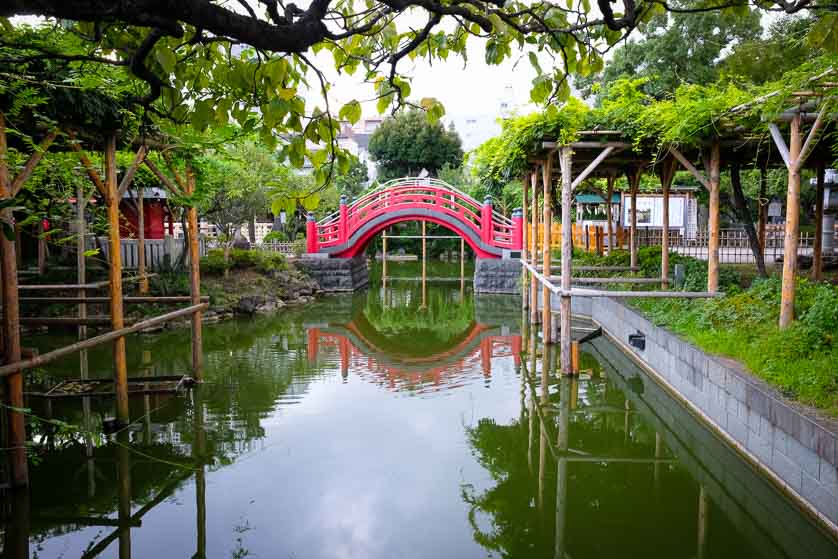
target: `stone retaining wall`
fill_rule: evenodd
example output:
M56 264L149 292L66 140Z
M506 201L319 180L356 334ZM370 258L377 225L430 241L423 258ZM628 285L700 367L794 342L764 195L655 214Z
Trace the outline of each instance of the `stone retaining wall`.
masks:
M318 283L321 289L328 292L353 291L367 285L369 280L366 255L360 255L353 258L304 257L297 260L295 265L303 270Z
M658 380L678 396L756 465L763 470L825 524L834 534L838 534L838 422L817 416L786 401L776 390L742 369L741 365L731 360L709 355L675 335L654 325L640 314L616 299L604 298L573 298L573 312L589 316L638 361L654 371ZM645 335L645 350L629 346L628 336L639 332ZM554 308L558 308L558 301L554 301Z
M516 294L520 294L521 264L518 259L505 259L477 258L475 263L474 282L474 293Z

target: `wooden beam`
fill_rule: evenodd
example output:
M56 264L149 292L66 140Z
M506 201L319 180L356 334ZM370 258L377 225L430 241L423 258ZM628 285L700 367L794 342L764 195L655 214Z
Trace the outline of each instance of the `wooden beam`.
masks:
M118 192L120 199L123 196L132 183L134 177L139 167L143 162L147 153L147 149L145 145L141 145L137 151L135 157L119 184Z
M815 145L824 121L826 110L830 104L826 100L820 110L814 123L808 133L805 141L798 156L794 161L795 170L799 173Z
M694 176L694 178L708 190L710 190L710 186L707 177L692 164L677 148L670 146L668 150L681 164L684 168Z
M10 481L11 485L17 487L29 486L29 478L26 445L26 435L25 418L22 411L25 406L23 391L22 369L15 364L21 360L21 346L19 326L19 308L17 284L17 262L15 242L0 233L0 263L2 267L0 278L0 298L3 308L3 356L9 370L5 381L4 402L8 408L7 439L9 466L11 472ZM0 199L9 199L13 197L7 162L8 152L5 117L0 111ZM14 222L11 208L0 209L0 217L9 222Z
M0 366L0 376L8 376L19 370L24 370L43 366L56 360L84 349L89 349L127 335L142 331L208 308L208 303L202 303L198 305L192 305L149 319L138 322L131 326L97 336L45 353L37 355L25 360Z
M779 152L787 168L790 169L794 163L794 159L791 155L788 147L779 129L775 123L771 123L768 125L770 133ZM799 127L799 118L797 121Z
M616 148L613 146L607 146L597 156L573 181L571 185L572 190L576 189L597 167L600 163L612 153Z
M54 297L20 297L20 302L29 303L43 303L47 304L58 303L77 303L83 301L93 304L98 304L109 303L112 299L109 297L91 297L81 298L77 296L56 296ZM123 296L121 301L125 304L176 304L193 301L191 296ZM204 296L200 298L205 301L209 300L209 296Z
M144 163L169 191L179 196L183 196L183 191L171 181L171 179L164 174L150 158L145 158Z
M102 196L107 200L108 193L105 184L94 167L91 161L78 143L74 141L70 142L71 149L76 152L89 177ZM75 132L68 132L68 135L72 141L75 139Z
M20 172L12 182L10 188L12 197L16 196L24 184L30 177L34 170L45 154L57 136L57 132L51 131L42 141L36 150L29 158Z

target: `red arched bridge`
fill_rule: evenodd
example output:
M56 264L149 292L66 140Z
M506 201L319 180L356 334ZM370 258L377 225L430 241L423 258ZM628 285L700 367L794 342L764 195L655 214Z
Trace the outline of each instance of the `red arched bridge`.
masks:
M307 225L307 253L312 254L325 254L331 257L351 258L361 253L374 236L388 227L403 221L428 221L447 228L463 238L473 250L478 258L501 258L522 249L523 222L520 210L515 210L510 218L495 210L490 199L480 202L441 180L430 178L402 178L389 181L350 204L342 197L339 210L317 222L310 213Z

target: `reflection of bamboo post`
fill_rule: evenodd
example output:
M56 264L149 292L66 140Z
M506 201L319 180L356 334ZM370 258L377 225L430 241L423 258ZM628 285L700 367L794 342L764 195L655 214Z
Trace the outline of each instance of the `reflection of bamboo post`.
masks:
M12 491L8 498L11 505L3 539L4 557L16 559L30 558L29 542L30 536L30 496L28 491Z
M625 410L624 417L624 439L627 440L629 439L630 423L630 412L631 408L630 401L626 398L624 405Z
M654 479L654 486L656 491L660 490L659 489L660 481L660 469L661 465L660 460L662 457L662 438L659 432L655 432L655 446Z
M119 218L119 200L117 188L116 165L116 135L111 135L107 140L105 151L105 188L108 214L109 230L109 288L111 315L111 325L113 330L118 330L124 327L122 291L122 275L121 248ZM129 418L129 413L127 383L127 369L125 345L125 337L119 337L114 342L113 358L114 362L114 385L116 396L116 407L117 419L121 425L127 425Z
M464 261L464 252L465 254L464 245L464 240L461 236L460 243L460 282L461 296L464 296L464 284L465 286L464 275L465 270Z
M426 309L426 270L427 256L426 233L426 221L422 220L422 225L422 297L422 303L421 307Z
M706 556L707 542L708 518L709 501L704 485L699 485L699 495L697 519L698 524L697 531L697 550L696 555L697 559L702 559Z
M571 382L567 379L559 379L559 411L557 445L558 458L557 463L556 512L556 521L554 547L554 559L564 559L566 546L564 537L568 502L567 497L567 470L568 466L566 454L569 444L569 427Z
M528 469L531 475L533 471L532 463L533 440L535 415L536 415L534 394L531 394L530 401L529 435L528 448ZM537 335L534 326L530 332L529 342L530 370L534 378L536 366Z
M129 559L131 555L131 538L130 531L131 509L131 468L130 461L129 434L127 430L122 430L117 434L118 472L118 499L119 541L119 559Z
M196 530L197 538L195 559L204 559L206 555L206 501L205 458L205 437L203 409L200 386L194 392L194 409L195 445L193 451L193 460L200 463L195 475L196 489Z
M145 431L144 436L146 444L151 444L151 409L150 396L147 392L144 396L144 419ZM144 349L142 351L142 359L141 368L144 376L146 377L150 376L151 370L151 351ZM149 386L146 382L145 387L147 391Z

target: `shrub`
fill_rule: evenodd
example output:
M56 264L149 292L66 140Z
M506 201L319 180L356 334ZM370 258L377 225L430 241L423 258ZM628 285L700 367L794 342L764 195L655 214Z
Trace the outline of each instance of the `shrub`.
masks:
M225 262L223 249L213 249L208 252L207 256L201 259L201 269L208 274L220 274L227 270L246 270L250 269L265 273L287 269L287 263L285 257L280 253L255 249L230 249L229 260Z

